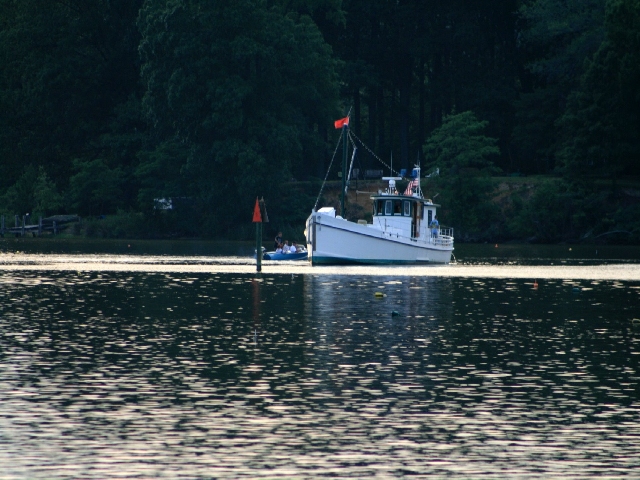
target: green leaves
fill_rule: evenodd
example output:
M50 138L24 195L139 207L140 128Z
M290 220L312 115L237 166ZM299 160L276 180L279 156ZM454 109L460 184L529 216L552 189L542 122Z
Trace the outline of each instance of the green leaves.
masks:
M425 155L431 165L457 172L471 168L487 173L495 170L491 159L496 157L500 152L497 146L497 141L483 134L489 122L479 121L471 110L458 114L450 115L444 119L442 126L434 131L429 138L424 149Z
M235 230L235 219L226 206L232 197L237 210L251 210L256 195L271 202L272 216L296 223L313 205L306 192L293 191L291 180L323 178L334 147L333 121L351 108L351 127L378 156L393 153L396 168L410 168L418 150L441 169L439 199L471 238L486 235L485 222L494 214L485 197L486 180L497 164L510 172L550 173L558 164L568 176L640 174L640 79L639 0L497 0L493 2L459 2L363 0L91 0L0 0L0 192L6 209L26 212L62 210L86 214L110 214L120 209L136 209L157 220L161 215L153 209L153 198L182 198L197 222L175 213L194 233L223 235ZM373 156L362 150L355 160L360 171L379 167Z
M4 196L4 210L16 214L22 214L31 213L35 215L48 215L56 213L62 213L63 203L63 197L58 191L55 183L51 180L42 166L37 170L31 165L27 165L16 183L9 188Z
M563 130L564 139L560 155L564 171L568 176L585 175L608 175L615 176L625 173L640 173L640 141L638 134L640 127L640 0L615 0L607 3L606 29L607 37L591 60L585 62L585 70L578 88L572 93L566 112L559 122Z
M178 183L189 184L188 195L201 201L206 212L220 220L222 227L234 221L230 215L215 212L227 196L239 191L244 193L239 199L240 205L249 204L256 196L270 194L278 197L278 189L304 161L303 153L309 134L318 123L330 125L332 107L336 100L335 63L327 46L314 23L306 16L294 18L260 0L228 0L219 2L176 1L161 5L148 1L140 14L142 70L145 91L143 105L160 144L179 142L188 154L175 157L181 177L174 179L174 186L163 190L180 190Z
M532 196L525 201L518 197L513 198L516 208L511 213L508 223L510 233L518 238L524 238L541 243L554 242L562 240L570 228L570 218L572 202L572 197L565 192L561 183L552 179L540 185Z
M123 177L120 168L109 168L101 158L86 162L74 160L74 169L78 172L71 177L69 191L70 203L75 212L82 215L100 215L115 212L122 202L122 191Z
M445 117L442 126L433 132L424 148L425 157L429 160L429 169L440 168L440 176L435 179L435 187L441 190L443 207L441 221L450 222L457 230L457 235L468 240L485 238L493 233L495 227L492 223L496 217L497 209L491 202L490 174L498 171L491 160L499 154L496 140L483 134L488 122L478 120L471 111Z
M128 97L137 82L136 35L130 28L135 17L140 0L113 0L51 2L39 0L0 0L0 58L3 66L0 76L0 153L5 161L0 172L0 182L15 182L25 163L44 166L53 179L61 184L67 184L71 171L72 159L96 154L91 151L92 144L103 131L113 108Z
M33 208L31 209L35 214L39 214L45 216L58 214L62 211L64 204L63 197L58 191L56 186L47 175L43 167L41 165L37 177L33 187Z

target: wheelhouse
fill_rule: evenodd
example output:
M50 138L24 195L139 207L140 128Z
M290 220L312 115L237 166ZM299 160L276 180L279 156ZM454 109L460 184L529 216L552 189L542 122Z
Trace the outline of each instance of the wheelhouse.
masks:
M436 215L436 209L437 205L432 203L428 200L424 200L416 198L399 196L397 197L374 197L372 213L374 217L383 217L387 216L396 217L416 217L422 219L426 219L428 224Z
M377 198L373 203L373 216L403 216L410 217L414 208L417 208L413 204L418 203L410 199L394 198Z
M372 206L373 224L382 230L415 239L428 237L430 233L428 227L435 216L437 206L429 200L417 196L399 195L392 190L395 193L382 192L372 196Z

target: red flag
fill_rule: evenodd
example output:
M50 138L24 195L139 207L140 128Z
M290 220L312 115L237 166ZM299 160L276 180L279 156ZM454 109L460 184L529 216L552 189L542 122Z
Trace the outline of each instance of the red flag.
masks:
M346 125L347 127L349 123L349 116L347 116L334 122L334 125L336 129L339 129Z
M256 223L262 223L262 218L260 210L259 203L258 199L256 197L256 201L254 209L253 218L253 222Z

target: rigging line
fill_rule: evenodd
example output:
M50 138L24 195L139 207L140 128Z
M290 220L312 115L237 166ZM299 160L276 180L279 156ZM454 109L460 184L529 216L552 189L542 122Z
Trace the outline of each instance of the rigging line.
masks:
M355 135L350 129L348 132L348 137L350 142L354 149L355 148L356 148L355 142L354 141L353 136L355 136Z
M341 134L336 145L331 161L326 173L317 198L312 211L316 211L317 206L321 196L329 174L333 162L336 156L337 151L342 139L343 135Z
M355 158L357 151L357 147L351 135L351 131L349 129L348 134L348 138L350 142L353 149L352 157L351 161L347 178L346 186L348 187L350 181Z
M351 175L353 167L355 156L356 156L357 148L354 144L353 146L353 151L352 155L351 162L345 185L345 195L346 193L347 188L348 189L350 183Z
M359 143L376 159L386 167L387 167L393 175L394 172L397 176L401 176L399 172L395 170L385 162L370 149L356 134L351 131L350 132Z

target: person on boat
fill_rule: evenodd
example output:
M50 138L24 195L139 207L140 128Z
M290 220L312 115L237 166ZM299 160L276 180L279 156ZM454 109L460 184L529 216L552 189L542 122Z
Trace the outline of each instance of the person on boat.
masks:
M292 244L289 250L289 253L297 253L298 251L296 242L292 242Z
M288 243L288 240L285 240L284 244L282 248L282 253L289 253L290 249L290 247Z
M429 226L431 228L431 232L433 237L438 237L439 223L437 219L437 216L434 216L434 217Z
M282 232L278 232L274 240L274 248L276 249L279 247L277 246L282 246Z
M280 254L284 251L283 250L282 246L283 247L282 243L279 243L275 251L276 254Z

